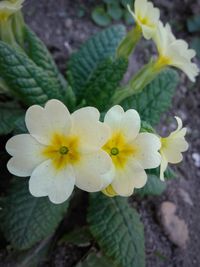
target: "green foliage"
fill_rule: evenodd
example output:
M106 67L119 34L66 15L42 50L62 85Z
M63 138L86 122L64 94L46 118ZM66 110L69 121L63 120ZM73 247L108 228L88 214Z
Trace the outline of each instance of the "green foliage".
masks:
M4 103L0 102L0 135L7 134L13 131L15 126L15 123L20 117L23 113L22 109L14 102L10 102Z
M198 37L196 37L192 39L191 47L196 51L198 57L200 58L200 38Z
M25 28L25 40L27 44L27 48L26 46L28 56L36 63L36 65L40 67L47 72L49 76L53 79L55 79L55 83L62 94L63 94L67 93L65 91L67 87L67 83L63 76L60 73L52 57L47 48L44 44L31 29L27 26Z
M59 244L66 242L81 247L89 246L91 242L92 238L91 234L88 228L87 227L84 227L73 230L73 231L68 233L63 236L59 242Z
M121 58L113 60L109 58L104 61L100 64L99 65L92 75L88 82L85 86L85 100L88 105L91 105L97 107L101 111L105 111L109 106L110 100L117 87L118 87L121 80L122 80L125 73L126 72L128 63L126 59Z
M164 112L170 107L171 103L176 87L178 83L178 76L176 70L168 69L164 71L140 93L128 98L120 104L126 109L134 108L138 111L140 115L142 120L146 121L152 125L156 125L159 121L162 114Z
M113 4L108 6L108 13L110 17L114 20L119 20L121 19L123 14L123 10L120 5L120 4L116 2L117 3L113 3Z
M58 205L52 204L47 197L39 198L33 197L30 193L28 189L28 184L27 179L23 180L23 179L16 178L11 185L9 194L6 198L0 214L1 221L0 224L1 229L8 241L11 242L12 246L19 250L23 250L29 248L38 242L52 234L55 230L62 219L65 212L68 206L68 202Z
M164 176L165 180L169 180L176 179L177 177L176 173L174 171L171 167L168 166L165 172L164 171ZM157 176L159 179L160 175L160 169L158 166L158 168L147 170L148 175L150 175Z
M141 121L141 127L140 132L143 132L156 133L155 131L150 124L145 121Z
M125 23L128 24L132 24L133 22L133 17L128 15L129 13L127 9L127 4L131 5L133 7L134 0L103 0L104 4L105 5L98 6L94 8L91 15L94 22L98 25L104 27L109 25L110 23L111 25L112 20L117 21L118 21L123 18L125 19Z
M38 66L24 54L16 51L8 45L0 41L0 71L1 75L6 82L10 89L26 104L32 105L33 104L44 104L47 100L52 98L61 99L61 95L56 86L55 80L50 78L48 74Z
M146 184L143 188L134 190L136 194L138 194L143 197L146 196L151 195L155 196L160 195L165 191L166 187L166 183L161 181L156 175L148 175L148 179Z
M187 25L189 32L193 33L196 32L200 32L200 15L196 15L187 20Z
M144 235L143 226L140 221L138 213L134 209L130 208L127 202L127 199L121 197L109 198L101 193L90 194L90 204L88 214L88 220L91 232L97 241L100 246L102 250L108 258L112 259L116 266L125 267L145 267L144 239Z
M125 27L120 25L116 26L113 26L97 34L87 41L81 48L78 52L74 53L70 59L68 66L68 80L71 86L75 92L77 96L79 101L84 98L85 91L84 90L86 84L90 78L92 74L96 69L100 63L102 63L105 59L110 58L114 58L116 50L126 33Z
M111 19L110 16L109 16L104 8L105 7L99 6L95 8L92 12L92 18L95 23L100 26L104 26L103 27L107 26L111 23Z
M98 255L98 256L93 252L94 253L90 253L84 261L77 264L76 267L116 267L110 263L107 258Z

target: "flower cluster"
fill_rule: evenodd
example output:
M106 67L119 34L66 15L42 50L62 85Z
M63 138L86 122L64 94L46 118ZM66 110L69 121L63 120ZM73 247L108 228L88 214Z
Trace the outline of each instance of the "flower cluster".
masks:
M10 172L17 176L25 177L30 176L29 185L29 189L32 195L36 197L48 196L53 203L62 203L71 195L75 185L82 190L89 192L95 192L100 191L109 196L121 195L122 196L129 196L133 193L134 189L143 187L147 181L147 175L145 170L159 167L161 165L161 179L167 166L168 162L177 163L182 160L181 152L187 150L187 144L184 138L186 132L185 128L182 128L181 120L177 117L178 125L178 129L166 138L162 138L155 134L144 132L140 132L141 126L140 117L136 110L131 109L125 112L121 106L115 106L110 109L105 116L104 122L100 122L100 113L96 108L90 107L82 108L70 114L66 106L58 100L51 100L46 103L44 108L37 105L32 106L27 110L25 120L29 133L15 136L8 140L6 147L7 152L12 156L7 165Z
M199 74L199 69L196 64L191 62L192 58L197 54L193 49L188 49L188 44L183 40L177 39L172 32L171 28L169 24L164 25L160 20L160 13L159 9L154 7L152 3L146 0L135 0L134 9L134 13L128 4L128 9L134 18L143 35L147 39L153 39L157 47L159 55L155 66L157 69L161 69L167 66L172 66L181 69L189 78L193 82L195 81L195 77Z

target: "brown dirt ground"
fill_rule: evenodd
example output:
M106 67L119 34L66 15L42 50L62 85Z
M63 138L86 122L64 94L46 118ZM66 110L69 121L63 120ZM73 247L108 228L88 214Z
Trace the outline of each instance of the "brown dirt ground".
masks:
M141 214L141 218L145 226L147 267L200 267L200 203L200 166L195 162L194 157L195 153L200 154L200 136L199 132L200 126L200 90L199 92L200 79L193 85L180 72L181 82L173 101L173 106L169 112L163 116L162 126L158 127L160 133L165 134L168 127L174 128L174 121L169 119L176 115L180 116L183 119L184 125L188 127L188 134L187 138L190 144L190 149L184 156L184 161L176 167L179 179L168 182L168 188L164 195L160 197L150 197L142 200L133 198L131 201ZM72 52L76 49L90 36L101 29L90 20L90 12L92 7L100 1L90 0L76 0L72 1L68 0L27 0L24 8L26 20L31 27L41 38L46 44L52 53L61 70L65 71L66 61ZM189 41L191 40L191 35L187 32L186 23L187 18L194 14L200 14L200 4L199 0L176 0L172 1L162 0L154 0L155 4L161 9L163 21L168 21L172 24L177 35ZM165 233L161 222L159 212L161 203L166 200L175 203L177 207L177 214L185 221L188 226L190 239L185 250L177 247L171 242ZM75 266L76 262L82 257L85 252L79 248L67 245L61 245L55 247L50 260L43 266L62 267L68 267ZM131 63L129 74L134 71L149 58L149 51L152 47L151 45L141 46ZM189 194L191 202L190 205L180 192L180 188ZM85 10L85 17L79 17L80 8Z

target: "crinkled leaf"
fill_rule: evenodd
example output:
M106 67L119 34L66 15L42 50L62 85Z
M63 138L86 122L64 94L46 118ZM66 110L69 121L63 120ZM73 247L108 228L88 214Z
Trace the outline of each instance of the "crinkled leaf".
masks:
M152 195L160 195L165 191L166 187L166 183L161 181L156 175L148 175L148 179L146 184L143 188L139 189L136 189L135 192L136 193L143 197L145 196Z
M0 42L0 71L1 75L8 85L11 90L26 104L32 105L33 104L44 104L48 100L54 98L61 99L61 95L57 88L55 84L55 80L50 78L50 76L41 68L36 65L32 60L27 57L24 53L18 52L5 43Z
M175 90L178 83L178 76L176 70L168 69L159 74L157 78L152 82L139 94L134 95L127 99L120 104L126 109L134 108L138 111L140 115L142 120L146 121L152 125L156 125L159 121L162 114L170 107Z
M30 58L36 63L36 65L40 67L47 72L49 76L53 79L55 79L55 83L58 89L63 94L67 93L65 92L67 88L67 83L66 81L59 71L52 57L47 48L44 44L34 32L27 26L25 28L25 40L27 44L27 53Z
M139 215L135 210L130 207L127 201L127 198L118 197L112 198L107 197L100 193L90 194L90 204L88 214L88 220L91 232L100 246L105 255L113 261L117 266L124 267L145 267L144 237L143 225L140 221Z
M126 59L120 58L118 59L113 60L111 59L107 59L101 63L98 67L94 72L88 82L85 86L85 100L89 106L90 105L91 105L96 107L100 109L100 111L104 111L109 105L110 100L113 94L119 85L120 81L122 80L125 73L126 72L128 63Z
M97 34L90 39L81 47L79 51L73 54L70 59L68 66L68 80L73 89L74 89L79 101L84 97L84 89L86 84L90 78L92 74L101 62L108 58L114 58L117 48L126 33L125 27L121 25L116 25L118 26L113 26Z
M1 221L0 222L1 229L4 234L6 238L16 249L21 250L27 249L31 247L38 242L52 234L58 226L64 215L68 206L68 202L67 201L62 204L58 205L51 203L47 197L39 198L33 197L30 193L28 189L28 179L19 178L15 178L11 186L9 194L6 198L0 214Z
M7 134L13 131L15 127L15 123L21 116L24 112L23 111L15 102L11 102L3 103L1 101L0 106L0 135Z

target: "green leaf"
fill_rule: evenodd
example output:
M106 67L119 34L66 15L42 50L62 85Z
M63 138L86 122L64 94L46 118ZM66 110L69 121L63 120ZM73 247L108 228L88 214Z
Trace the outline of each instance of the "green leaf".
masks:
M44 104L48 100L54 98L61 99L61 95L56 87L55 80L50 78L48 74L38 66L24 54L15 50L8 45L0 41L0 71L1 75L13 92L26 104L32 105L35 104Z
M187 20L187 25L189 32L196 32L200 31L200 15L195 15L197 16L194 16L191 18Z
M116 0L104 0L102 1L106 4L115 4L116 2Z
M22 109L14 102L10 102L4 103L0 102L0 135L7 134L13 131L15 127L15 123L21 116L24 113Z
M140 115L142 120L146 121L152 125L156 125L159 121L162 114L170 107L174 93L178 83L178 76L176 71L172 69L168 69L164 71L140 93L133 96L123 101L122 101L121 105L126 109L134 108L138 111Z
M116 266L125 267L145 267L144 235L143 224L140 221L138 213L128 205L127 198L117 197L113 198L109 198L100 193L90 194L90 204L88 214L88 220L91 232L97 241L105 255L109 258L112 259Z
M108 26L111 22L110 16L109 16L104 8L105 7L98 6L100 7L96 7L92 12L92 18L94 22L98 25L103 27Z
M61 244L65 242L82 247L89 246L91 242L92 238L91 234L88 228L86 227L81 227L83 228L76 229L71 232L66 234L60 239L59 244Z
M93 252L94 253L90 253L84 261L77 264L76 267L116 267L113 265L104 257L97 255Z
M143 132L156 133L152 126L148 123L145 121L141 121L141 127L140 132Z
M200 58L200 38L198 37L196 37L192 39L191 47L196 51L198 57Z
M166 187L166 183L161 181L156 175L148 175L148 179L146 184L143 188L134 190L136 194L138 194L143 197L146 196L151 195L156 196L160 195L165 191Z
M136 1L132 0L121 0L121 3L126 9L128 4L129 5L131 6L132 9L134 6L134 2Z
M176 179L177 177L177 175L172 168L168 166L165 172L164 171L164 176L165 180L169 180ZM148 175L153 175L159 177L160 175L160 169L158 166L158 168L147 170Z
M119 3L113 3L115 4L110 4L108 7L108 13L113 20L120 20L122 18L123 12L122 8L120 7Z
M28 133L28 132L25 122L25 115L20 116L15 122L14 125L14 135Z
M9 257L9 259L10 261L15 263L14 267L37 267L39 266L46 261L48 257L48 253L50 249L50 246L52 246L52 240L51 236L50 236L39 243L39 244L28 250L18 251L15 250Z
M68 80L70 84L74 90L80 102L84 95L84 89L86 84L90 78L92 74L101 62L108 58L114 58L116 50L126 33L125 27L120 25L116 25L118 26L113 26L97 34L87 41L81 48L78 52L74 53L70 59L68 66Z
M25 28L25 40L27 43L27 53L30 58L36 63L36 65L40 67L47 72L49 76L53 79L55 79L55 83L58 89L59 91L60 89L61 94L65 94L67 92L65 92L67 88L67 83L66 81L59 71L50 53L45 45L33 31L27 26Z
M177 175L174 170L170 167L168 167L164 174L164 178L167 180L170 180L178 178L177 177Z
M100 109L100 111L105 111L109 105L110 100L113 94L119 85L120 81L122 80L125 73L127 69L128 63L129 62L125 59L121 58L113 60L109 58L108 58L101 63L94 72L86 85L84 90L85 92L85 99L88 105L94 106Z
M19 250L27 249L31 247L38 242L52 234L55 230L59 224L62 219L65 212L68 206L68 202L58 205L51 203L47 197L39 198L33 197L30 193L28 189L28 179L19 178L15 178L11 186L9 195L6 197L4 206L2 208L0 215L1 220L0 223L1 229L4 234L6 238L11 244L15 248Z
M126 24L129 25L133 25L134 23L134 19L132 15L131 15L129 11L125 11L124 14L124 19Z

